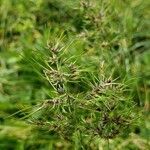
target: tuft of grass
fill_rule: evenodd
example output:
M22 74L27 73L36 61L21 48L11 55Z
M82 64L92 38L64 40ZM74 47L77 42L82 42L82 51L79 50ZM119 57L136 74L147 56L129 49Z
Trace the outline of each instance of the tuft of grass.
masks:
M149 1L136 0L130 1L129 0L119 1L114 0L108 1L99 0L87 1L77 1L47 0L43 1L39 0L35 1L29 0L28 2L22 1L6 0L0 2L0 108L0 149L7 149L68 149L148 149L149 145L149 102L150 92L149 67L150 63L149 58L150 39L149 34Z

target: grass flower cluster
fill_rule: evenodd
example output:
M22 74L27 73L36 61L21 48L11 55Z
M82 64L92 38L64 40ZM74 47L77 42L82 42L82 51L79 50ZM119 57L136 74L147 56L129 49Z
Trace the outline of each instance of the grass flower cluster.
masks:
M75 149L89 149L93 150L102 149L133 149L131 150L140 149L145 150L149 148L149 113L150 79L149 61L150 55L149 50L150 46L149 27L149 1L135 0L131 1L127 0L122 1L114 0L86 0L78 1L48 0L24 1L6 0L0 2L0 103L0 149L25 150L45 150L62 149L66 150Z

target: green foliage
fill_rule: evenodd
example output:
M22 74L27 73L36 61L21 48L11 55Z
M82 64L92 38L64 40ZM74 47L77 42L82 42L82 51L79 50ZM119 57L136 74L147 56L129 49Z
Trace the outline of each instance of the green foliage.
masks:
M39 0L35 1L31 0L27 2L22 0L18 1L14 0L0 0L0 67L0 149L44 149L42 150L53 149L148 149L149 145L149 100L150 92L149 88L150 84L149 75L150 55L149 50L150 46L149 37L149 1L135 0L131 1L127 0L121 1L113 0L73 1L69 0L65 2L61 0Z

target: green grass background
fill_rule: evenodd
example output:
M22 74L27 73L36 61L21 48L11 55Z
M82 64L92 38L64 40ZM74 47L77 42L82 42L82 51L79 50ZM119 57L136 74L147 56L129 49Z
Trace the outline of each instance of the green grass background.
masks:
M35 58L40 64L44 63L43 59L40 52L44 53L44 58L46 58L47 53L43 50L47 45L47 41L55 42L63 32L65 37L60 43L65 46L72 42L71 46L67 49L71 52L66 57L74 56L79 58L83 65L88 66L88 63L93 63L93 67L100 62L105 62L106 67L104 75L108 78L110 75L114 78L119 77L120 82L127 80L130 87L129 95L137 105L137 110L140 114L141 118L137 124L128 135L111 139L109 145L110 149L134 149L149 150L150 120L149 112L150 108L149 104L150 92L150 58L150 11L149 13L150 4L150 0L92 0L88 5L88 1L70 0L65 1L61 0L18 0L0 0L0 149L5 150L21 150L25 149L30 150L73 149L85 149L80 146L80 140L76 139L74 144L62 139L49 134L47 130L33 125L24 120L19 119L26 114L26 109L34 107L37 103L42 101L51 97L51 87L48 82L41 74L42 71L37 62L30 62L30 58ZM88 143L88 149L108 149L107 141L99 138L95 138L93 143ZM24 110L22 114L18 114L12 117L6 118L19 110ZM31 52L35 50L34 54ZM82 59L83 54L85 57ZM39 50L39 56L37 53Z

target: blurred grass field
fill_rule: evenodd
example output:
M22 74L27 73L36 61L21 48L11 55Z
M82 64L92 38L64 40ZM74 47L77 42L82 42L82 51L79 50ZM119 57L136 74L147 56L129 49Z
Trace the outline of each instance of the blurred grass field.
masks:
M65 36L59 44L67 47L68 53L65 58L77 57L79 61L76 63L82 67L94 66L91 71L100 63L104 65L105 68L102 73L107 79L110 77L117 80L122 83L127 80L130 90L127 94L136 104L136 110L140 117L137 124L132 127L127 134L113 138L109 143L109 149L138 150L148 150L150 146L149 138L150 132L150 117L149 113L150 109L150 32L150 0L113 0L73 1L69 0L65 1L61 0L30 0L26 1L22 0L0 0L0 150L37 150L66 149L108 149L108 143L104 138L95 137L91 143L87 143L86 147L82 147L80 139L74 139L74 143L50 133L48 127L43 127L30 123L31 120L21 119L28 114L28 110L34 109L37 104L52 97L53 93L50 84L45 78L42 69L39 64L44 65L47 58L47 52L43 49L48 46L48 42L55 43L61 35ZM31 57L38 61L32 62ZM35 118L37 117L35 113Z

